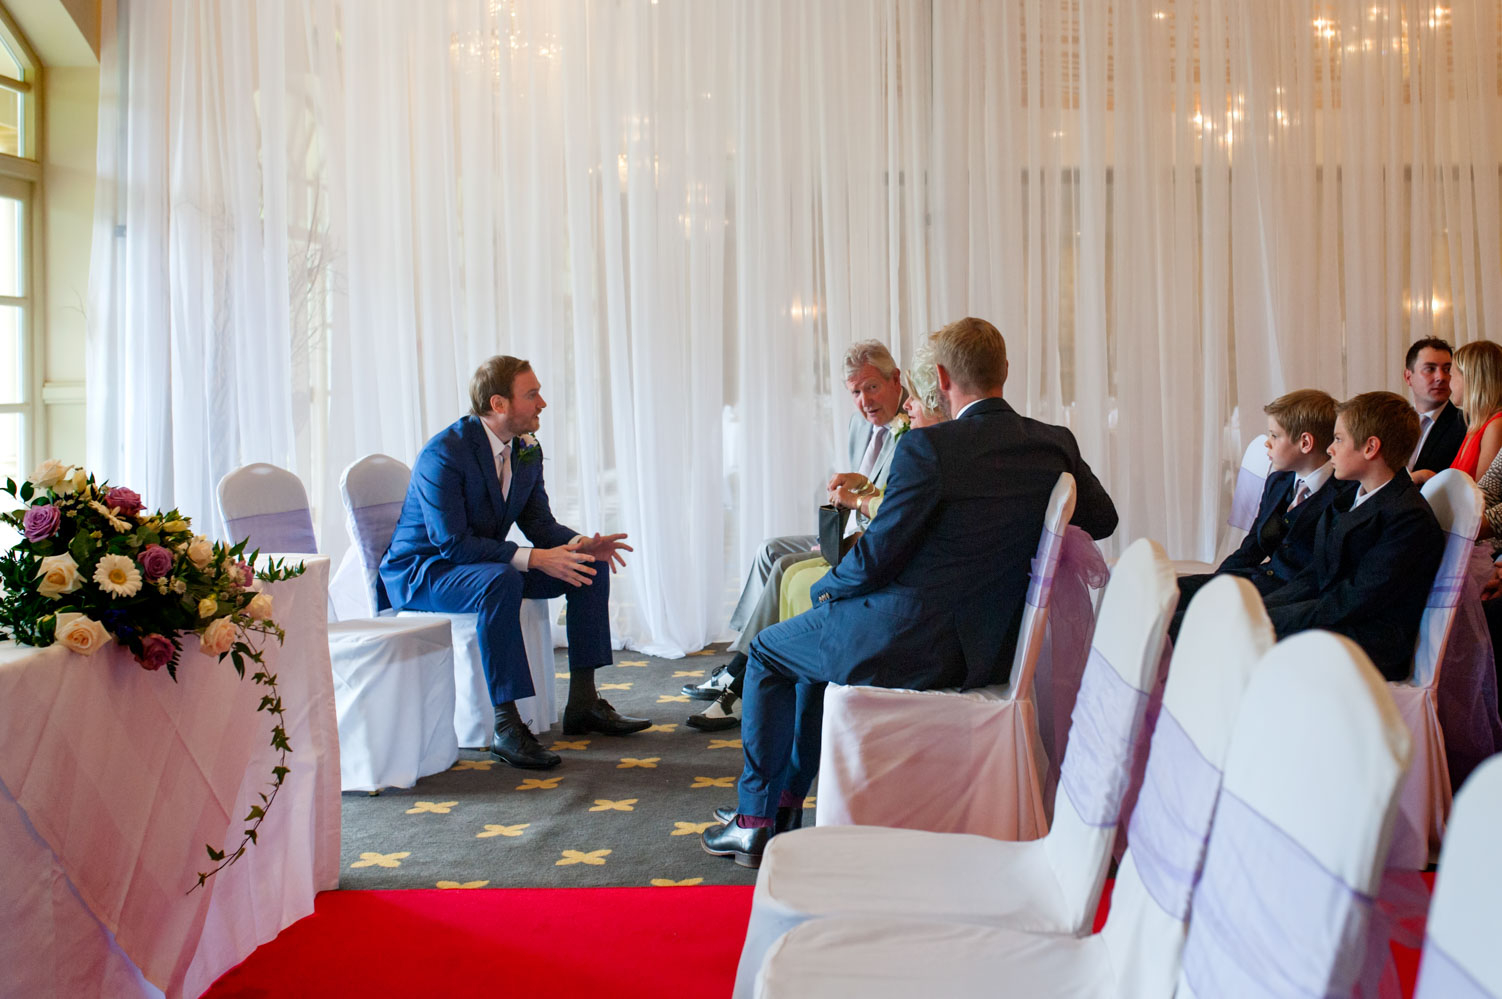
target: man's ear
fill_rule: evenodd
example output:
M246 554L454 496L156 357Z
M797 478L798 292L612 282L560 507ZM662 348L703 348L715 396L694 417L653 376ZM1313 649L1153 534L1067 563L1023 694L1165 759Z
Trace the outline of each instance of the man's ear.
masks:
M937 364L936 367L940 391L951 391L953 383L949 373L943 364Z
M505 396L498 394L494 394L489 399L491 411L500 415L505 415L509 405L509 401Z

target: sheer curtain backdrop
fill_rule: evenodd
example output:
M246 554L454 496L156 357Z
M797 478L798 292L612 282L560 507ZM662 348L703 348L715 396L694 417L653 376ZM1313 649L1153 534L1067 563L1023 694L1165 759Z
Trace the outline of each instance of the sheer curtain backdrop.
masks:
M1500 0L1446 4L1400 0L1004 0L597 0L358 0L122 0L102 56L99 175L89 317L89 458L95 470L212 525L216 479L249 460L292 467L309 486L325 551L347 548L337 478L349 461L378 450L411 462L426 438L462 413L471 370L493 352L531 358L550 404L541 432L557 514L579 530L628 530L637 549L613 600L617 638L671 656L721 636L729 594L762 536L811 531L820 483L836 462L849 412L837 360L849 341L878 336L903 360L921 335L967 313L991 318L1009 339L1008 399L1031 416L1070 425L1123 513L1117 540L1154 536L1177 557L1209 558L1224 540L1229 477L1269 398L1294 387L1399 390L1405 344L1431 332L1462 342L1494 334L1502 323Z

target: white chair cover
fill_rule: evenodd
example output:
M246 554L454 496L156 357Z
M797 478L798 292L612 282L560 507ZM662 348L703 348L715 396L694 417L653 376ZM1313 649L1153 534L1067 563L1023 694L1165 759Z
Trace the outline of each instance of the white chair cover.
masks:
M1121 798L1126 788L1135 735L1158 670L1166 627L1178 599L1171 566L1156 543L1143 539L1132 544L1122 556L1104 596L1088 666L1074 715L1074 739L1063 770L1061 802L1054 826L1042 840L1007 842L972 835L857 826L825 826L774 837L761 863L735 994L749 997L767 951L782 933L808 919L831 915L880 914L932 917L1010 927L1038 933L1086 933L1096 910L1111 851Z
M398 519L410 479L410 468L395 458L379 454L360 459L346 469L341 478L341 492L353 545L336 579L335 605L341 614L362 610L367 616L393 613L379 577L379 567ZM401 611L398 618L420 620L442 619L449 627L453 652L451 691L454 697L452 723L458 746L476 748L489 746L494 725L493 710L480 657L476 615ZM518 714L536 734L547 731L559 720L559 708L556 695L553 632L548 600L528 599L521 602L520 620L535 696L517 700Z
M1270 471L1270 461L1266 448L1267 435L1263 434L1254 438L1244 451L1233 492L1227 523L1233 530L1222 542L1224 556L1240 544L1241 539L1254 523L1264 486ZM1178 575L1213 574L1216 565L1196 560L1176 560L1173 564Z
M1437 691L1449 635L1456 617L1456 609L1467 590L1472 557L1484 507L1483 494L1464 472L1448 468L1429 480L1422 489L1446 535L1446 550L1421 620L1412 676L1408 681L1391 684L1391 691L1413 739L1413 757L1402 787L1389 867L1422 870L1441 848L1452 792L1442 730L1439 721Z
M1502 892L1502 854L1497 847L1497 835L1502 826L1502 756L1492 758L1475 771L1456 796L1428 918L1426 937L1414 999L1497 999L1502 996L1502 948L1498 944L1496 908Z
M340 747L341 790L350 791L413 786L420 777L447 769L458 758L453 729L453 653L447 630L441 624L366 618L329 622L328 633ZM251 548L269 552L315 553L311 516L304 487L293 472L259 462L230 472L218 485L219 507L232 539L248 538Z
M1034 840L1048 829L1043 795L1047 758L1041 742L1031 687L1049 613L1049 602L1075 500L1074 478L1066 472L1058 480L1048 505L1008 684L963 691L900 689L830 684L825 695L817 815L817 825L875 825L945 832L966 832L1006 840ZM1074 621L1069 628L1090 630L1091 621Z

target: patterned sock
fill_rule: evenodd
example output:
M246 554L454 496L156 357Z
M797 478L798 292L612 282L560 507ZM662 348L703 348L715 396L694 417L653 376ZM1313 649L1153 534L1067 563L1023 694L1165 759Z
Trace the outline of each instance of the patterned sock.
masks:
M782 791L779 797L778 807L800 809L803 807L803 798L795 795L789 791Z

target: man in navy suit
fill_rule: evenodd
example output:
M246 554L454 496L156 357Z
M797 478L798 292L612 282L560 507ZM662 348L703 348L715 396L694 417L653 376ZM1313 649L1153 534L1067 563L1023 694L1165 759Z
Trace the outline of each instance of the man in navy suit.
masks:
M1007 369L1004 338L989 322L971 317L945 327L933 336L939 385L956 419L903 434L894 453L881 510L854 548L812 589L813 609L763 631L753 643L745 681L742 732L745 755L736 819L702 834L704 849L755 868L776 823L790 824L817 770L824 684L831 682L911 688L975 687L1007 680L1030 574L1050 495L1061 473L1072 473L1078 490L1073 522L1098 539L1109 535L1118 523L1114 505L1081 456L1069 430L1021 417L1001 397Z
M585 538L555 521L543 483L542 452L534 437L545 402L528 361L498 355L481 364L470 383L471 412L432 438L418 456L405 502L379 573L393 606L402 609L477 614L481 660L495 711L495 732L490 754L511 766L534 769L556 767L561 758L543 749L516 711L515 700L535 695L518 618L522 598L565 596L571 683L563 721L564 733L600 732L618 736L648 728L649 720L622 717L595 691L594 670L612 662L608 616L609 576L599 570L624 565L625 533ZM536 547L528 548L506 540L514 523Z
M1463 414L1451 401L1452 349L1446 340L1431 337L1419 340L1410 346L1405 359L1404 381L1412 393L1415 409L1420 417L1420 433L1418 443L1406 465L1408 471L1428 471L1437 473L1450 467L1463 443L1467 430Z

